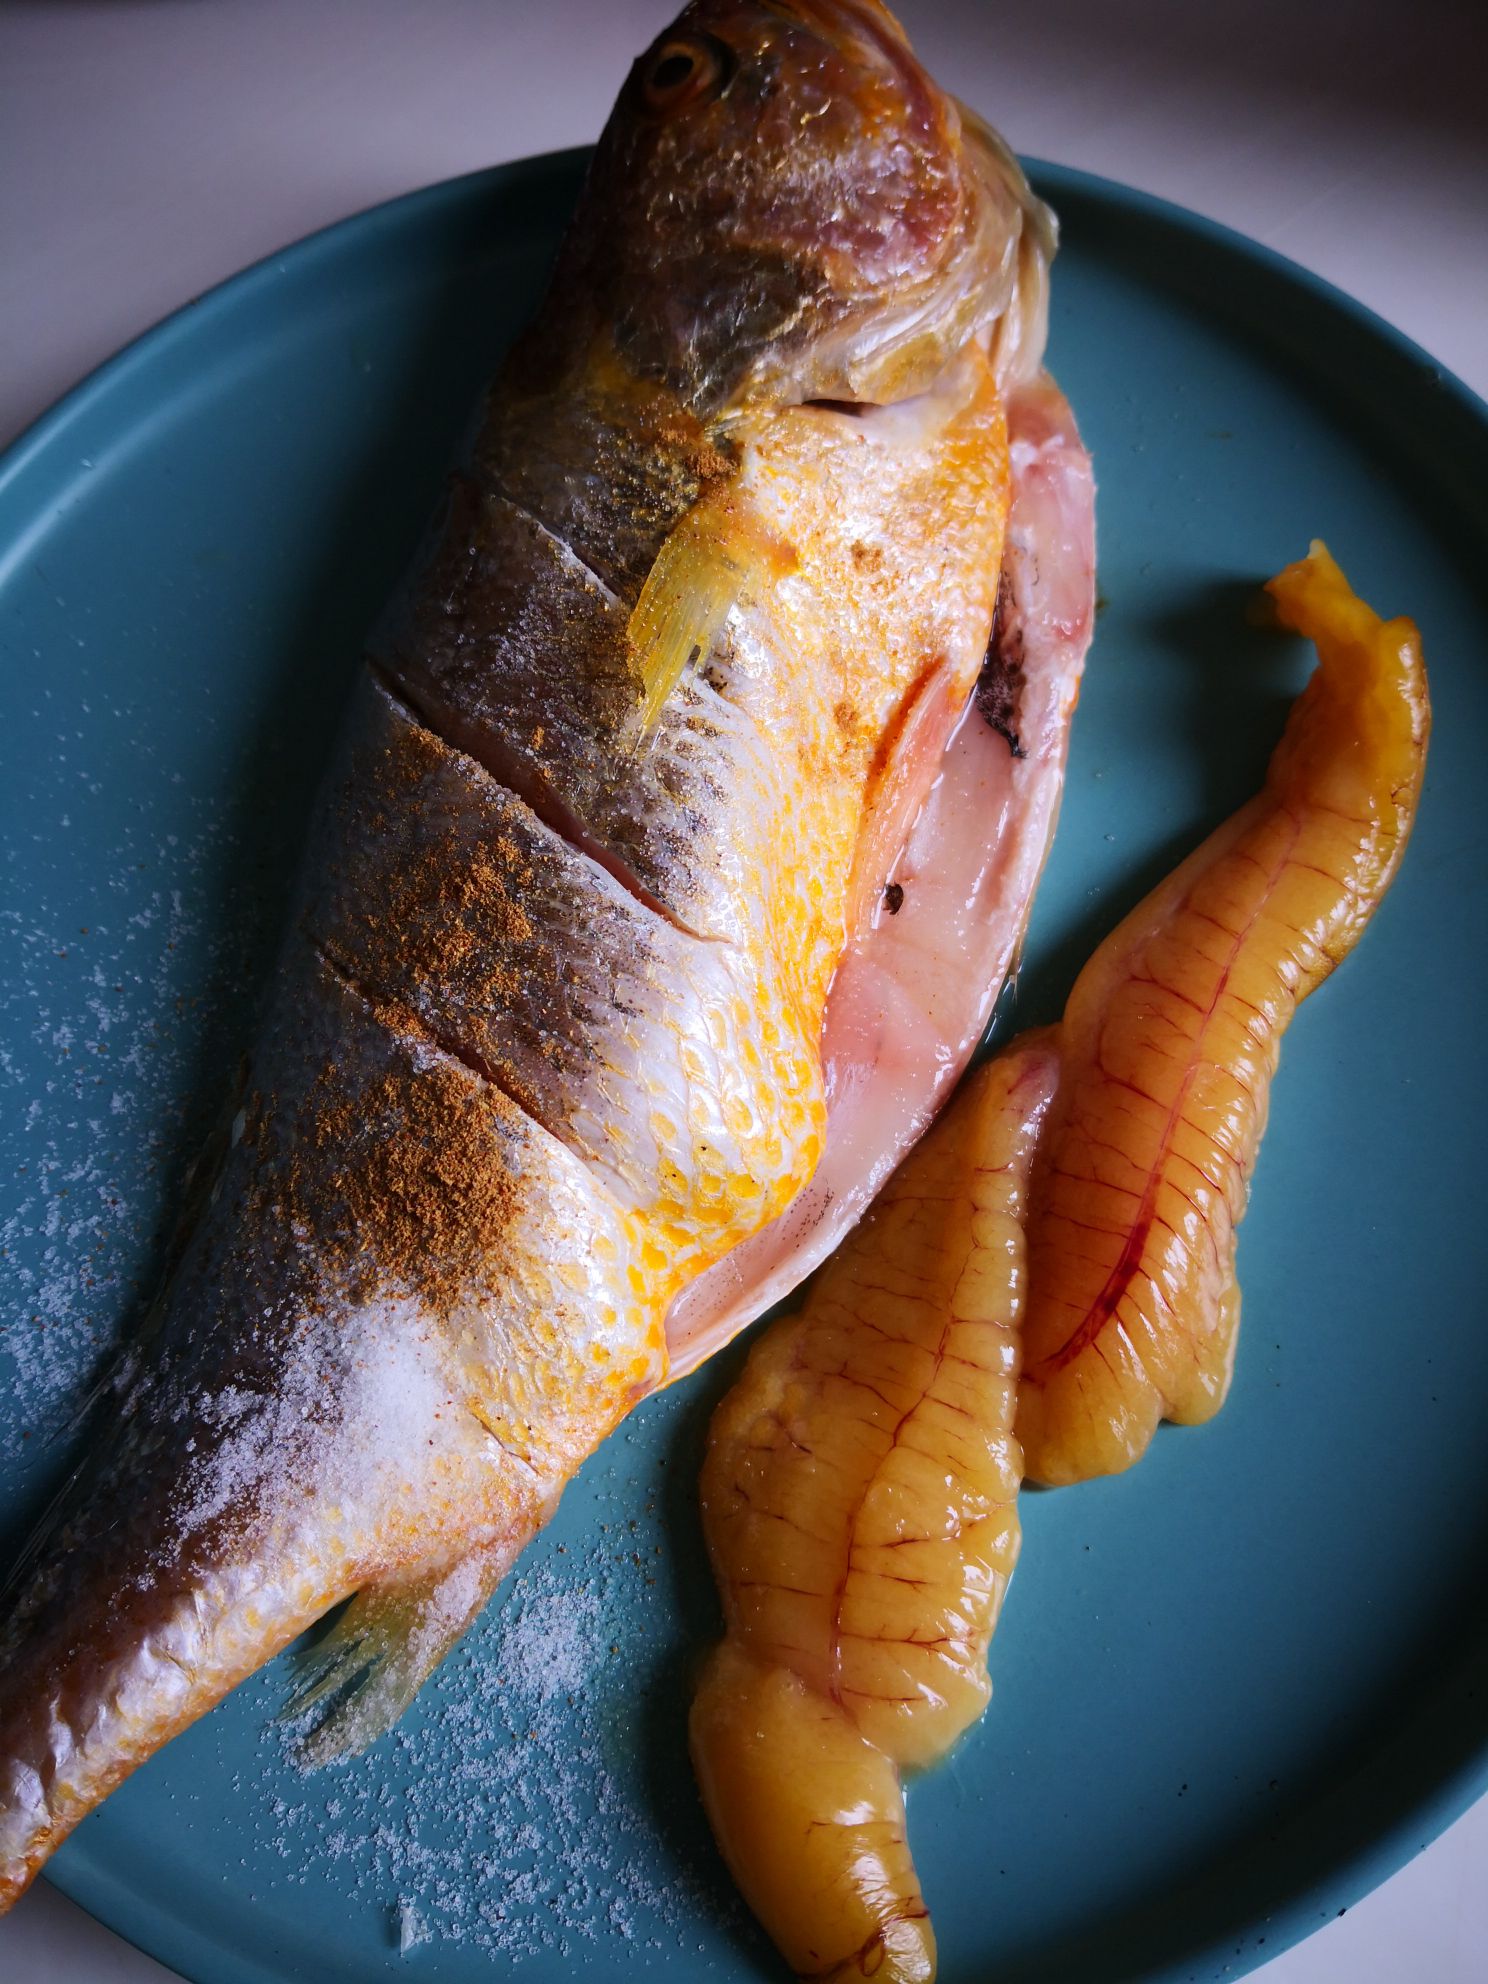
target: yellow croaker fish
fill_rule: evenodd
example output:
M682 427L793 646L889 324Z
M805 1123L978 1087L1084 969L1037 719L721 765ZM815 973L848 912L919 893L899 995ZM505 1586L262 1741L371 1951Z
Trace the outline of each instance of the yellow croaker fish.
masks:
M703 1669L691 1721L692 1753L711 1825L743 1893L800 1977L931 1984L935 1940L908 1844L900 1769L934 1762L983 1710L991 1692L985 1658L1020 1542L1016 1500L1023 1474L1060 1483L1130 1464L1163 1415L1200 1420L1219 1408L1233 1362L1239 1303L1233 1256L1281 1037L1297 1005L1351 951L1398 869L1418 803L1431 717L1415 626L1381 619L1354 595L1324 547L1270 582L1281 622L1315 640L1321 664L1294 708L1261 793L1208 839L1104 941L1076 982L1061 1025L1024 1035L978 1071L814 1284L800 1312L771 1326L715 1414L702 1479L703 1516L728 1630Z
M1039 371L1051 224L998 140L931 84L875 0L697 0L635 65L604 134L542 312L501 370L428 555L369 656L322 803L258 1044L218 1146L203 1161L163 1296L112 1385L85 1461L11 1583L0 1650L0 1903L14 1897L64 1835L139 1762L340 1601L352 1601L322 1646L310 1754L333 1756L386 1728L475 1615L587 1454L643 1396L695 1364L823 1256L931 1115L968 1056L1011 957L1051 828L1090 607L1090 475L1066 408Z

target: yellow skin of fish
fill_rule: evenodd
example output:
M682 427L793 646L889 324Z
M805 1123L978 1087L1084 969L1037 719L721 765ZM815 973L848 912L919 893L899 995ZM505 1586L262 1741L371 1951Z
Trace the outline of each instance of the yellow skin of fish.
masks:
M1261 793L1206 841L1106 939L1079 977L1060 1026L1023 1035L974 1075L814 1285L802 1311L767 1330L713 1418L701 1503L728 1631L703 1670L690 1723L695 1767L714 1833L743 1894L800 1977L930 1984L935 1942L907 1841L899 1768L931 1763L979 1716L991 1695L985 1658L1019 1542L1016 1495L1023 1476L1061 1483L1130 1465L1163 1415L1197 1422L1219 1408L1233 1363L1238 1304L1233 1255L1282 1032L1299 1002L1352 950L1399 867L1419 799L1431 715L1418 634L1410 620L1383 621L1355 595L1323 545L1269 583L1280 622L1315 641L1320 666L1294 707ZM1105 1319L1064 1363L1057 1353L1092 1315Z
M606 133L543 315L503 371L407 607L376 639L324 798L257 1051L194 1192L164 1296L107 1394L108 1419L14 1582L0 1629L0 1907L119 1780L340 1601L354 1599L320 1649L300 1706L321 1716L308 1753L328 1757L380 1734L468 1624L590 1451L669 1371L666 1313L678 1288L772 1218L812 1176L826 1120L819 1047L827 991L865 885L854 861L907 713L934 690L949 723L976 683L992 621L1008 497L1004 378L1038 342L1046 224L1011 161L923 77L888 14L869 0L698 0L636 67ZM446 1243L464 1266L430 1280Z

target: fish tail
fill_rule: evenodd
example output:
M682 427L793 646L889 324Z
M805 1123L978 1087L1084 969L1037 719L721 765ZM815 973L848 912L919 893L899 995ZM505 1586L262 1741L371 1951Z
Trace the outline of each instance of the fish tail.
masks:
M424 1572L368 1583L353 1598L328 1630L300 1655L297 1684L281 1714L297 1731L299 1755L304 1764L318 1767L364 1749L396 1724L426 1681L476 1619L537 1527L530 1523L517 1533Z

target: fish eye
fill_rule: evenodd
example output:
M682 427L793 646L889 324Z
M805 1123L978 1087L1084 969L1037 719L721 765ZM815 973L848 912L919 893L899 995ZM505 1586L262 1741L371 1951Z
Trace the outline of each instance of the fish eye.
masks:
M668 37L647 61L642 81L643 94L648 107L657 112L672 111L696 100L724 81L725 65L722 52L712 41L697 37Z

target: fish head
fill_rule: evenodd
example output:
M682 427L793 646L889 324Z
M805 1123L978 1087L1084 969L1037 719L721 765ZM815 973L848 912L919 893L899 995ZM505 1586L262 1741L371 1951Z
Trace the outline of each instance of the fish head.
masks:
M973 336L1033 370L1042 344L1042 297L1053 224L1000 139L929 79L890 12L874 0L694 0L635 62L600 142L559 278L591 325L598 315L629 370L664 383L705 418L764 400L890 402L923 391Z

